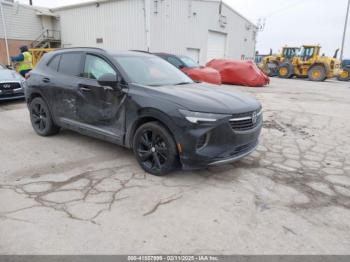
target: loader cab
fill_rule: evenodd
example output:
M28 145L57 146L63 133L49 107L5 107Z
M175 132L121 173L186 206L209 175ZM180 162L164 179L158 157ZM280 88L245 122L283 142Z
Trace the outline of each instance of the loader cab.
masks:
M291 59L292 58L298 54L300 50L300 48L294 47L285 47L282 49L282 53L281 56L287 59Z
M299 56L302 61L307 61L318 56L320 51L320 47L318 46L304 46L300 49Z

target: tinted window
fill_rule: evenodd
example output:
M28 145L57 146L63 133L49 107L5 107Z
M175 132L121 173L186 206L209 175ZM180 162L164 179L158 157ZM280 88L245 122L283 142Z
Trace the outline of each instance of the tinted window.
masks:
M181 66L182 66L182 62L177 59L178 58L173 57L169 57L168 56L167 61L173 65L178 68Z
M83 77L94 79L97 79L104 74L109 73L116 75L115 71L110 64L103 59L99 57L92 55L87 55L86 57L83 75Z
M137 83L143 85L155 86L174 85L184 83L194 83L189 77L173 66L164 60L158 57L150 56L116 56L115 59L121 66L128 75L132 82Z
M79 76L80 74L82 54L80 53L66 53L61 56L61 59L59 65L59 72L65 74L75 76Z
M59 55L56 56L50 60L49 64L48 62L48 67L55 71L59 70L58 69L59 64L61 56Z
M200 66L194 61L191 58L187 57L182 57L180 58L182 62L186 65L186 67L192 68L196 68Z

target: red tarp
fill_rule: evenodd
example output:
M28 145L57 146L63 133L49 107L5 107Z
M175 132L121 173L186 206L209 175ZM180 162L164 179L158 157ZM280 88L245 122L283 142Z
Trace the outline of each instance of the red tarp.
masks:
M221 83L221 78L220 73L216 70L212 68L208 67L200 67L196 68L186 68L180 69L185 73L193 80L197 81L210 83L220 85Z
M227 84L241 85L253 87L260 87L269 84L270 81L268 76L267 76L251 61L230 60L226 59L214 59L207 63L207 66L215 69L220 72L221 76L222 83Z

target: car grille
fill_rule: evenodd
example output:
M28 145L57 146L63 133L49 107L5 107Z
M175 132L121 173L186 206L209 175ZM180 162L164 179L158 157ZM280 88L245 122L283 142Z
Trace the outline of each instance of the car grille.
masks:
M20 83L16 82L9 82L7 83L0 83L0 90L10 90L17 89L21 88L21 87Z
M232 129L236 131L244 131L252 129L256 127L260 120L262 116L262 109L260 108L259 110L238 114L233 115L233 118L229 120Z

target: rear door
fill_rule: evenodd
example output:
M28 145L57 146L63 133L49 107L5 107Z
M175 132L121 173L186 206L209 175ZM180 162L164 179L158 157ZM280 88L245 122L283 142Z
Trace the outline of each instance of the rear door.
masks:
M83 52L68 52L66 53L58 54L51 59L48 64L49 72L42 80L46 85L51 87L50 89L52 93L50 97L52 107L51 109L57 122L62 122L62 120L67 119L76 120L76 93L77 91L83 64Z

